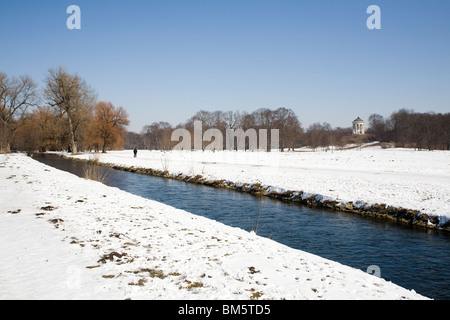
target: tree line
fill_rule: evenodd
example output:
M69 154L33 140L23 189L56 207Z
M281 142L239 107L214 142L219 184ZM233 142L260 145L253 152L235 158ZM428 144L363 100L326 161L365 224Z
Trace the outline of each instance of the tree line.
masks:
M368 134L372 134L376 140L383 142L392 142L398 147L415 148L419 150L423 149L432 150L450 150L450 113L443 114L430 112L428 113L417 113L411 110L401 109L391 114L387 119L378 114L372 114L369 118L369 127Z
M250 113L238 111L207 111L203 110L199 111L186 121L175 126L173 126L166 122L156 122L145 126L140 134L132 133L128 133L125 146L130 147L135 144L141 148L159 150L171 150L179 141L172 141L172 132L176 129L182 128L188 130L193 136L194 132L194 121L201 121L203 131L210 129L218 129L225 137L227 129L242 129L245 131L252 129L258 130L263 129L269 130L274 129L279 129L279 145L280 149L290 149L300 146L303 129L296 115L292 110L284 108L280 108L273 110L262 108ZM267 138L268 145L271 145L271 137L270 134ZM203 147L205 147L211 142L203 142ZM223 149L226 149L226 142L224 139L223 144ZM249 141L246 141L246 148L248 148Z
M315 150L342 149L348 146L360 146L364 143L379 141L383 146L402 147L433 150L450 150L450 113L416 113L410 110L403 109L393 112L387 119L378 114L371 114L366 124L366 135L354 135L351 127L338 127L334 128L327 122L311 124L308 128L304 129L295 113L291 109L281 108L274 110L262 108L250 113L237 111L200 111L183 123L173 126L167 122L154 122L145 126L140 133L128 132L125 138L125 148L132 148L136 146L141 149L162 150L170 150L176 142L171 141L171 133L178 128L185 128L193 135L194 121L202 121L204 130L212 128L220 129L224 136L227 129L280 129L280 150L289 150L306 146ZM210 143L205 142L204 146Z
M253 112L239 111L207 111L203 110L199 111L186 121L175 126L163 121L155 122L145 126L140 133L128 132L125 138L125 148L129 149L135 146L141 149L160 150L171 150L178 142L171 141L172 132L176 129L180 128L187 129L192 135L194 135L194 121L202 121L203 131L214 128L220 130L223 136L226 136L226 129L242 129L245 131L249 129L256 129L254 130L267 129L269 133L271 129L279 129L279 147L281 151L307 146L311 147L315 150L319 148L327 149L330 147L342 148L348 144L359 143L370 140L370 137L359 137L352 135L352 128L332 128L329 123L315 123L311 125L305 130L302 125L297 116L291 109L284 108L280 108L273 110L265 108L260 108ZM271 136L267 135L268 145L271 145ZM203 147L206 147L211 142L203 142ZM226 141L223 141L223 149L226 149ZM248 148L248 141L246 141L246 148ZM193 149L193 141L191 145Z
M55 69L50 69L44 81L44 88L40 91L38 85L29 76L9 77L0 71L0 151L9 152L13 149L23 150L29 152L37 150L45 151L54 150L66 150L76 153L80 150L96 150L105 152L108 148L121 147L129 120L125 109L121 107L116 108L111 102L98 101L95 91L80 77L76 74L70 74L62 66Z
M386 119L378 114L372 114L366 123L366 135L362 136L352 135L352 128L334 128L328 123L315 123L304 129L296 114L291 109L285 108L272 109L262 108L252 112L240 111L199 111L186 121L175 126L163 121L157 121L143 127L140 133L126 131L129 122L127 112L123 107L115 107L111 102L99 101L93 88L83 79L76 74L70 74L62 67L48 70L42 90L29 76L9 77L0 71L0 151L9 152L13 149L28 151L56 151L67 150L75 153L79 151L92 150L105 152L110 149L133 148L156 150L171 150L179 141L172 141L172 134L175 129L183 128L194 134L194 121L201 121L203 130L219 129L225 137L227 129L254 129L279 130L279 147L281 151L307 146L315 150L319 148L326 150L343 148L349 144L360 145L365 142L377 141L389 143L398 147L450 150L450 113L416 113L410 110L402 109L393 113ZM270 134L266 141L271 145ZM211 142L204 142L204 147Z

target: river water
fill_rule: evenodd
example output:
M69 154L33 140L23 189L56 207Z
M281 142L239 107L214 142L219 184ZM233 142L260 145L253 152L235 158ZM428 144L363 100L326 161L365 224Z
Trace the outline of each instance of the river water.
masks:
M366 271L370 266L376 266L382 278L436 300L450 299L450 280L446 273L450 263L450 235L432 230L420 230L402 226L389 222L384 222L345 213L309 208L305 206L283 202L264 197L223 189L219 189L168 179L105 168L107 175L106 184L143 197L150 199L248 231L257 229L258 235L270 238L293 248L301 250ZM36 159L46 164L82 177L87 164L62 158L54 155L35 155Z

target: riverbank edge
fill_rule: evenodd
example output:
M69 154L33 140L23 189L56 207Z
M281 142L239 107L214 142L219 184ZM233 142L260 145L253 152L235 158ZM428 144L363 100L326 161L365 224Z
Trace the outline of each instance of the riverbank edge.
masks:
M128 166L88 159L83 159L65 155L60 156L66 159L77 161L109 168L122 171L135 173L170 179L222 189L227 189L239 192L247 193L257 196L264 196L281 201L294 203L312 208L317 208L354 214L375 219L381 221L387 221L394 222L400 225L412 227L422 230L435 230L444 232L450 235L450 220L441 223L441 217L422 213L418 210L392 206L382 203L369 204L360 200L344 202L327 198L320 194L315 194L307 193L301 190L287 190L282 192L278 192L276 187L265 185L258 183L237 183L226 179L215 180L209 179L201 175L189 175L182 173L170 173L169 171L150 168Z

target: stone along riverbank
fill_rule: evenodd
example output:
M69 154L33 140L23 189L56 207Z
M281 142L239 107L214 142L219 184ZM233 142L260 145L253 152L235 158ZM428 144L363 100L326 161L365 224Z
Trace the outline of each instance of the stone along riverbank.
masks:
M273 199L305 205L309 207L325 209L349 213L381 220L382 221L391 221L402 225L424 229L428 229L437 230L450 233L450 220L443 222L439 216L422 213L418 210L400 207L396 207L382 203L370 204L361 200L344 202L321 195L300 190L287 190L272 186L264 185L260 183L251 183L235 182L224 179L212 179L199 174L190 175L185 173L172 173L167 170L130 166L119 164L103 162L96 160L79 158L70 156L64 156L65 158L73 160L106 167L113 169L171 179L218 188L222 188L251 194L257 196L265 196Z

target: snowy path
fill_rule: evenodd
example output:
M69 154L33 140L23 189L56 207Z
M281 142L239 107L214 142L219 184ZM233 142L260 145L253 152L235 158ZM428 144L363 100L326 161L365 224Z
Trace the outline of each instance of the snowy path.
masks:
M406 299L424 299L420 295L353 268L284 246L266 238L201 217L94 182L85 180L44 165L25 155L0 155L0 250L2 257L0 268L0 299Z

